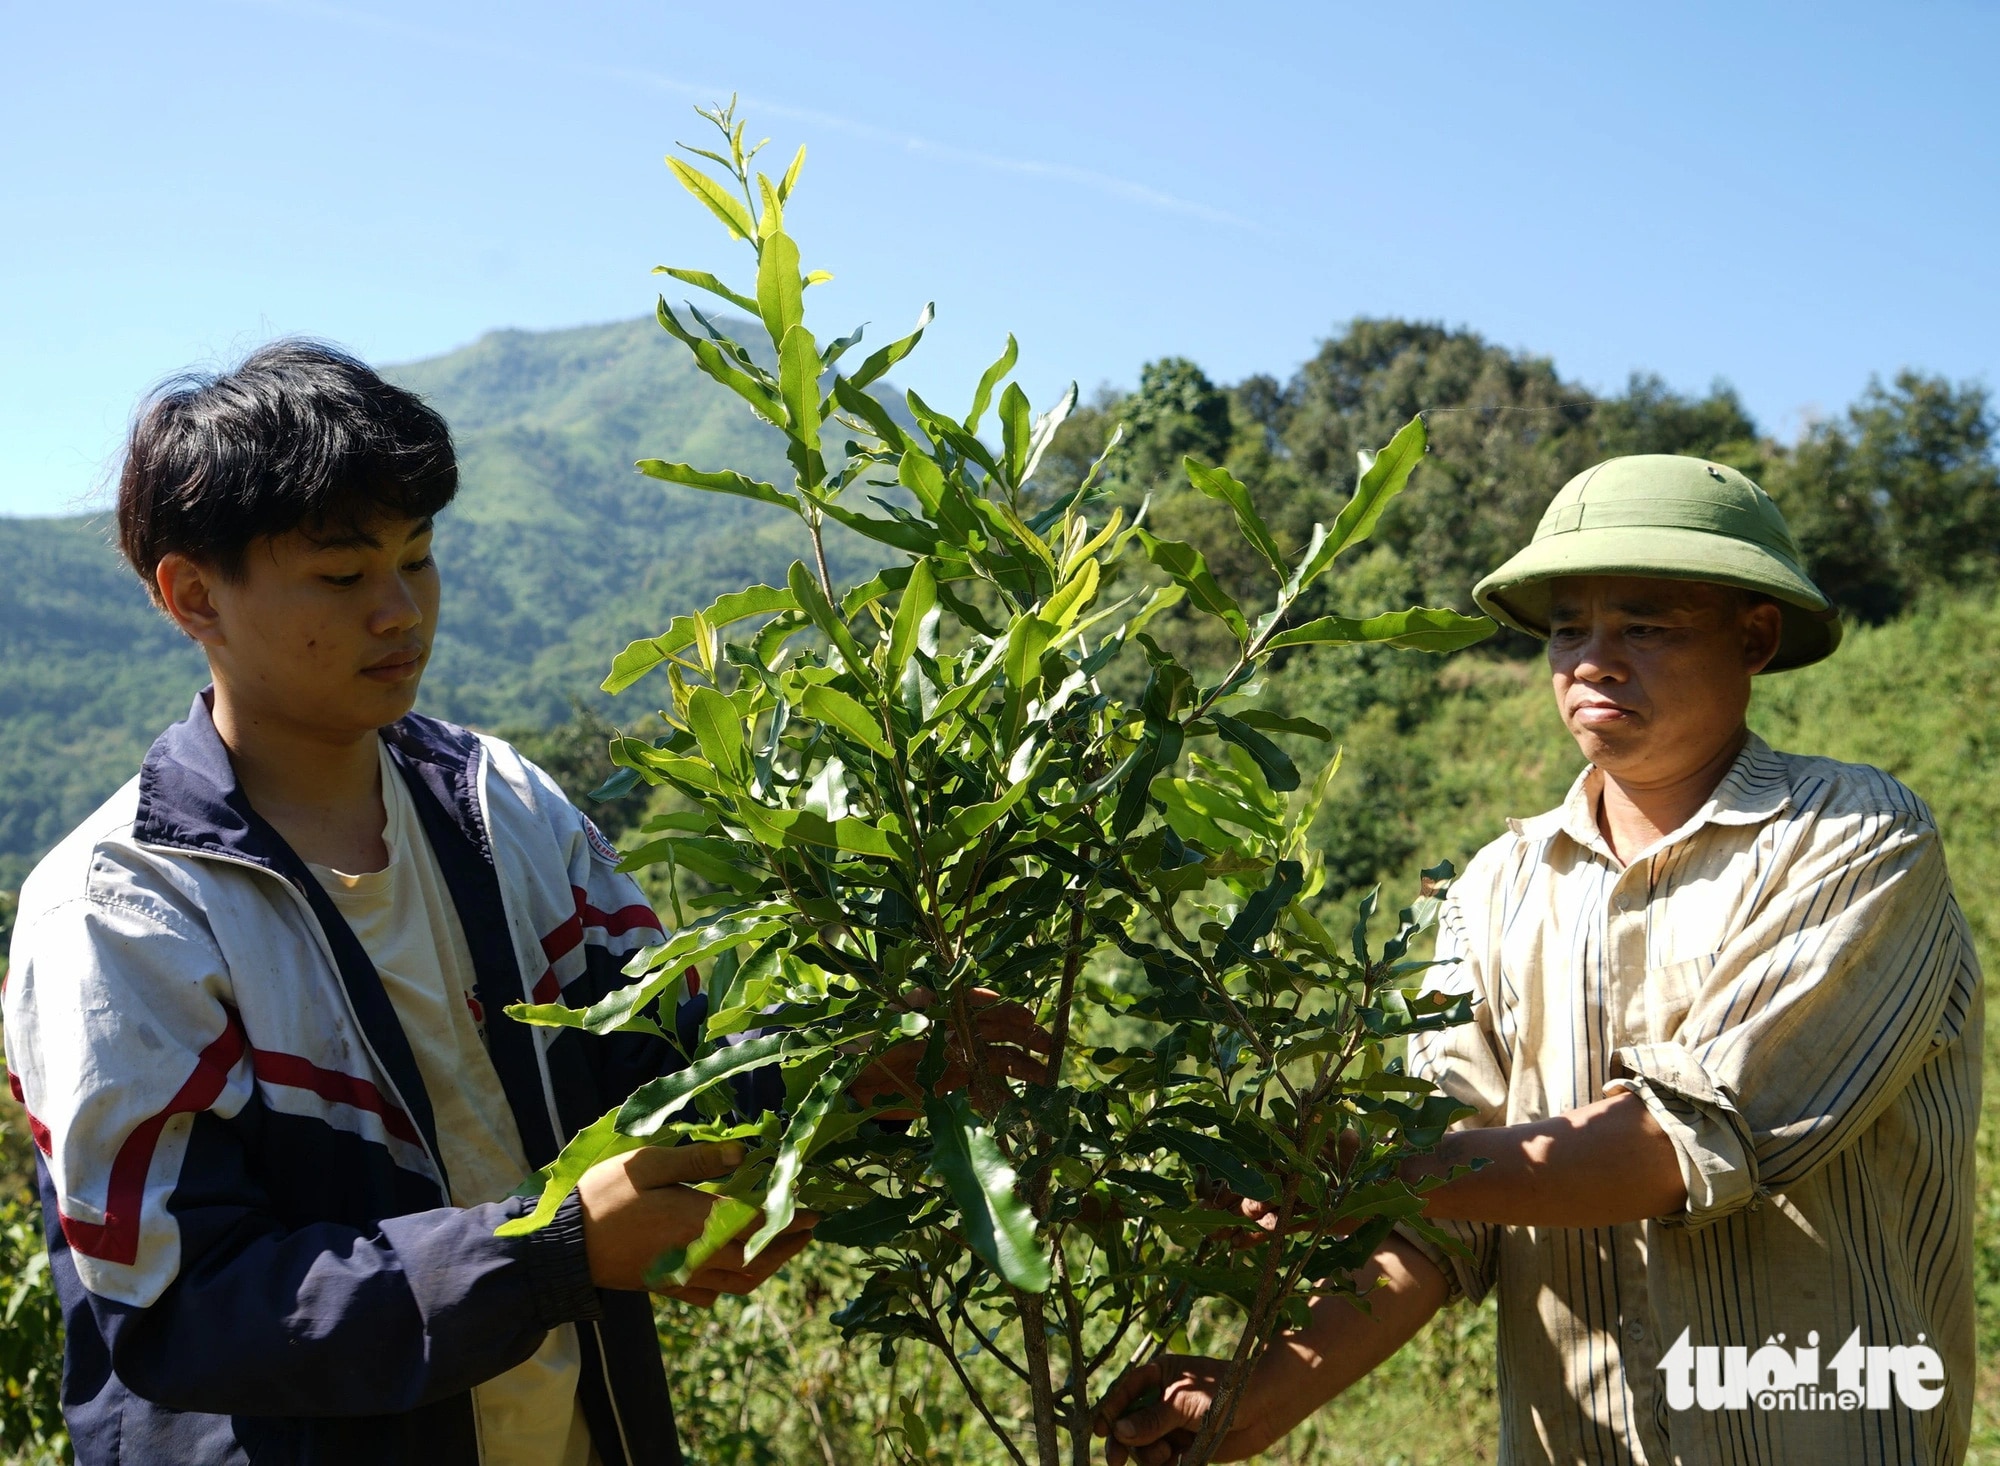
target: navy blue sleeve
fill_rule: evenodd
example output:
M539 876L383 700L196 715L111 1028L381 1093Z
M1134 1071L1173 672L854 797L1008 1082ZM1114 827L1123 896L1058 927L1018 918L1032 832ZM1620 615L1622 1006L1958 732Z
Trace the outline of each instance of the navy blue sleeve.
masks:
M556 1324L598 1316L601 1304L589 1278L579 1201L574 1196L548 1227L522 1237L498 1238L494 1230L529 1204L512 1200L464 1209L437 1207L355 1225L323 1220L287 1227L251 1172L244 1138L230 1122L197 1115L171 1208L180 1224L183 1258L175 1281L148 1307L135 1307L92 1295L78 1283L58 1227L48 1228L69 1327L94 1333L72 1357L99 1357L135 1394L171 1409L216 1414L267 1416L377 1415L405 1411L465 1391L527 1359ZM57 1201L43 1167L43 1201L52 1219Z

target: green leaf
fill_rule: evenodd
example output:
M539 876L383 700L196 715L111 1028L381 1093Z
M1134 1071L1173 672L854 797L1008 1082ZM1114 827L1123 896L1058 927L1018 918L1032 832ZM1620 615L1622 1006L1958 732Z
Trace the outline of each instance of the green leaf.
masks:
M1466 616L1448 609L1413 608L1360 619L1335 616L1323 617L1275 636L1267 645L1268 650L1307 644L1382 644L1401 649L1443 653L1459 650L1485 639L1496 630L1495 622L1484 616Z
M1422 416L1412 418L1372 460L1366 460L1354 494L1338 516L1331 533L1313 547L1301 566L1291 593L1302 591L1321 575L1338 556L1369 538L1388 503L1403 490L1413 469L1426 452L1427 435Z
M943 472L929 455L907 448L903 453L898 467L898 479L902 486L910 490L930 516L937 517L947 488Z
M1277 1193L1269 1178L1243 1162L1228 1145L1214 1139L1157 1124L1141 1132L1142 1142L1152 1142L1179 1155L1185 1160L1210 1172L1240 1195L1262 1201L1272 1199Z
M914 555L936 554L941 546L938 536L923 525L897 519L885 519L852 511L837 503L822 499L817 501L821 511L848 528L869 538Z
M1308 737L1324 742L1332 740L1332 731L1323 725L1305 718L1284 716L1264 709L1248 709L1235 714L1237 720L1251 727L1270 732L1279 732Z
M1213 577L1201 552L1187 543L1159 539L1142 527L1135 529L1150 560L1183 587L1197 606L1224 621L1241 641L1249 638L1248 624L1237 604Z
M812 334L805 326L795 324L786 330L780 346L780 383L782 396L791 419L791 436L809 452L816 455L820 447L821 400L817 384L821 369L818 347Z
M703 371L747 402L766 421L783 430L788 427L788 415L782 401L771 390L767 380L752 374L725 354L718 343L705 337L695 335L684 327L662 296L656 304L656 316L662 327L688 347Z
M757 280L757 309L774 346L781 350L787 333L802 323L804 311L798 251L795 242L781 231L768 237L761 247Z
M696 628L693 616L677 616L662 636L632 642L614 658L611 671L601 685L603 691L615 694L631 686L652 669L695 644ZM759 585L723 595L702 613L709 626L718 628L755 616L797 609L797 602L789 590Z
M666 274L722 298L754 316L759 314L759 307L756 301L731 289L710 272L666 266L657 266L653 273Z
M878 721L854 698L829 686L813 685L806 689L801 705L807 716L834 726L884 758L893 758L894 752Z
M685 969L735 947L762 940L786 929L792 908L782 903L768 903L678 931L663 945L645 949L643 959L651 976L611 992L588 1008L576 1009L562 1003L508 1005L505 1011L510 1018L540 1026L578 1028L600 1035L616 1031L680 980Z
M644 1277L649 1288L683 1287L703 1265L732 1241L755 1215L756 1208L741 1198L724 1193L716 1196L705 1219L703 1229L698 1238L684 1249L673 1250L655 1259Z
M934 318L934 303L927 303L912 333L878 350L865 359L860 369L848 379L855 388L862 388L877 380L913 350Z
M1249 958L1257 946L1270 932L1303 885L1303 867L1298 861L1280 860L1275 865L1270 882L1247 901L1227 928L1221 946L1222 956L1241 960Z
M711 687L698 686L689 695L687 710L688 724L709 763L734 784L747 784L750 776L750 761L739 714L731 700Z
M757 220L759 239L766 242L783 230L783 201L778 195L776 187L765 174L760 171L757 175L762 209Z
M966 1243L1014 1287L1036 1294L1046 1291L1052 1279L1048 1262L1037 1245L1034 1216L1014 1190L1016 1178L990 1133L975 1117L965 1094L926 1097L924 1108L933 1148L931 1165L945 1184L961 1215Z
M1060 632L1066 629L1096 593L1100 578L1100 563L1093 557L1083 561L1077 572L1047 601L1037 615Z
M1281 582L1288 578L1290 570L1274 537L1252 503L1247 488L1224 468L1207 466L1192 457L1184 457L1183 462L1189 480L1208 497L1228 503L1244 536L1271 565Z
M734 197L723 185L706 173L672 157L667 157L667 164L685 188L710 209L729 231L733 238L746 241L753 239L756 230L744 205Z
M795 187L806 157L806 147L802 144L799 148L778 187L778 195L781 200L788 200L791 192Z
M1286 753L1260 732L1235 718L1212 710L1207 716L1224 739L1241 747L1254 759L1264 775L1268 787L1275 791L1286 792L1298 788L1300 777L1296 765Z
M865 422L867 426L891 451L904 452L908 446L908 436L889 414L884 404L867 392L854 386L849 379L836 375L833 385L833 397L842 408Z
M1028 399L1017 383L1010 383L1002 395L999 406L1003 445L1003 459L1008 483L1017 486L1022 482L1029 452L1032 433L1032 409Z
M1177 724L1149 719L1141 743L1127 761L1123 775L1123 786L1113 814L1112 831L1114 838L1122 840L1136 828L1146 810L1148 797L1154 778L1172 767L1179 756L1183 742L1183 731Z
M1025 690L1039 684L1041 676L1041 658L1058 633L1056 627L1036 616L1026 615L1018 618L1010 629L1003 666L1007 680L1014 688Z
M644 1138L658 1132L687 1102L717 1084L781 1058L793 1062L830 1047L826 1038L810 1031L781 1031L721 1047L683 1069L641 1085L616 1113L616 1127L621 1134Z
M885 680L892 684L899 682L905 665L917 644L918 633L924 617L937 603L935 579L929 559L918 559L913 564L892 624L886 657Z
M702 471L685 464L657 459L646 459L637 461L636 468L649 477L714 492L752 499L798 511L802 505L796 496L732 471Z
M869 1056L865 1053L839 1058L821 1075L798 1106L779 1145L763 1203L765 1222L744 1245L745 1262L752 1260L791 1223L796 1213L796 1185L801 1169L809 1159L824 1121Z
M794 561L788 573L788 585L799 607L829 639L849 670L866 685L872 685L872 676L865 657L849 629L837 614L817 581L801 561Z
M1018 346L1015 338L1010 332L1004 352L983 374L975 393L971 409L965 421L966 431L977 433L979 422L990 402L993 389L1014 366L1018 358Z
M524 1192L530 1183L539 1183L541 1195L533 1211L499 1225L494 1235L511 1238L537 1231L551 1222L567 1197L575 1190L585 1172L602 1160L642 1147L647 1141L618 1133L616 1126L617 1114L608 1113L570 1139L554 1162L533 1174L521 1188Z
M918 1212L933 1199L926 1193L900 1196L879 1196L858 1207L840 1212L821 1221L815 1229L815 1240L832 1245L867 1248L885 1245L910 1229Z

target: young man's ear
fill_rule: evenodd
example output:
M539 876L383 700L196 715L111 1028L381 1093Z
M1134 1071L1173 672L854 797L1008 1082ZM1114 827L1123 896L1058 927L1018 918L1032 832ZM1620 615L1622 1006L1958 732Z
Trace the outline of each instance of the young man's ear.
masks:
M163 610L190 638L203 645L219 644L222 639L221 618L212 596L212 572L180 552L169 552L160 560L155 572L155 582Z

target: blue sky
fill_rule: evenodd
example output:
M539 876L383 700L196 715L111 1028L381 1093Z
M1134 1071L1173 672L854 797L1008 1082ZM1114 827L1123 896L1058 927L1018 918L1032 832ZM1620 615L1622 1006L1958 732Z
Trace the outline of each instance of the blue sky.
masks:
M1024 382L1041 405L1069 381L1131 385L1143 360L1185 353L1225 382L1259 370L1286 375L1344 320L1361 313L1438 318L1553 357L1565 375L1611 389L1638 367L1690 389L1726 377L1780 437L1903 365L1991 382L1999 349L2000 9L1983 3L1669 5L1009 4L538 5L401 0L213 0L60 6L0 0L0 513L57 513L100 494L133 403L175 369L224 362L276 333L312 332L387 363L446 351L498 326L540 328L637 316L651 307L656 262L748 273L716 227L672 182L660 159L676 139L700 139L690 105L740 91L755 134L811 150L791 229L836 282L812 293L822 337L865 319L882 341L935 298L939 323L898 379L957 404L1011 329L1022 339Z

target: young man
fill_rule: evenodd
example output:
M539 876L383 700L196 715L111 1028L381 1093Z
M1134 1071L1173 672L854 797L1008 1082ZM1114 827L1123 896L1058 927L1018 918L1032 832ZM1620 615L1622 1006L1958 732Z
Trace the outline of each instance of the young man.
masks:
M206 652L214 683L152 748L139 774L38 865L22 890L4 1017L10 1077L32 1117L52 1265L67 1320L64 1405L80 1464L419 1463L423 1466L649 1466L681 1460L643 1275L653 1257L698 1235L712 1199L684 1184L728 1173L735 1147L650 1148L596 1167L547 1229L509 1240L493 1233L529 1203L508 1195L575 1131L681 1060L663 1039L530 1028L502 1014L522 999L586 1004L623 983L622 962L661 927L608 843L547 777L503 743L411 712L437 623L440 594L431 527L458 485L447 426L421 402L331 349L289 342L261 350L231 374L177 385L151 402L133 431L117 504L121 548L157 603ZM804 1215L751 1265L733 1245L676 1295L700 1303L752 1289L806 1243L813 1218ZM738 1091L746 1109L771 1099L766 1080Z
M1935 820L1917 797L1881 770L1772 751L1744 723L1754 674L1805 665L1834 651L1841 631L1772 501L1736 471L1694 459L1650 455L1609 460L1563 488L1527 548L1475 588L1483 609L1547 641L1558 710L1590 764L1561 808L1521 822L1474 857L1445 909L1433 986L1471 993L1474 1022L1412 1043L1410 1065L1474 1111L1412 1175L1484 1160L1484 1168L1430 1192L1426 1213L1466 1244L1463 1257L1400 1233L1360 1272L1372 1312L1327 1299L1256 1370L1218 1460L1250 1457L1392 1354L1449 1299L1498 1292L1502 1463L1949 1463L1966 1452L1974 1379L1972 1203L1983 1025L1980 969L1949 881ZM1173 1461L1208 1411L1221 1364L1173 1356L1123 1378L1099 1416L1111 1463Z

